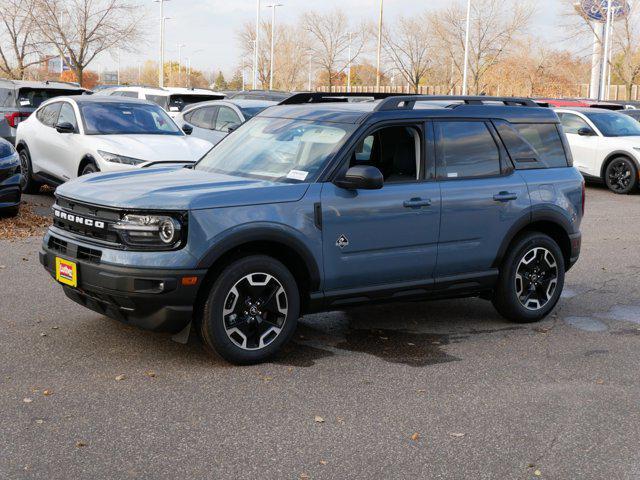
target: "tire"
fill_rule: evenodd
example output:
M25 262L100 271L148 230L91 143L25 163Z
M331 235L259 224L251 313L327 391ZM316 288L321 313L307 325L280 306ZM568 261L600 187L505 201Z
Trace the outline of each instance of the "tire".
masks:
M5 208L4 210L0 210L0 218L4 217L7 218L16 217L19 213L19 209L20 209L19 205L13 207Z
M38 193L43 184L33 179L33 171L32 164L29 152L27 148L21 148L19 152L21 167L22 179L20 184L22 192L32 194Z
M604 177L605 183L609 190L617 194L627 194L633 191L638 186L638 171L634 162L626 157L616 157L607 166Z
M200 334L206 346L228 362L241 365L258 363L266 360L276 354L291 338L295 331L300 311L300 299L298 287L292 274L282 263L269 256L256 255L239 259L227 266L216 279L211 287L201 312L200 325Z
M82 176L89 174L98 172L100 171L93 161L90 161L90 162L86 164L82 170L81 175Z
M555 307L560 297L564 285L565 271L565 261L561 250L557 243L549 236L538 232L530 232L516 238L509 249L501 267L498 281L492 302L499 313L508 320L519 323L526 323L539 321L549 314Z

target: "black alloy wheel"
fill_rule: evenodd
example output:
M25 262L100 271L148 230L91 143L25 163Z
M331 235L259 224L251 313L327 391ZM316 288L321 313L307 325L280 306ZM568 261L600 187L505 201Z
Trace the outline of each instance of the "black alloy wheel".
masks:
M638 176L637 169L633 162L629 159L624 157L619 157L610 162L606 169L605 176L605 182L608 188L613 192L617 194L628 194L636 187L638 180Z

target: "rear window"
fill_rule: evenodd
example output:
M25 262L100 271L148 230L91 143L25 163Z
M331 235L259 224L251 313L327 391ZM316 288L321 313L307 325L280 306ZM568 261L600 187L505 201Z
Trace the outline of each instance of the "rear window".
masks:
M534 164L529 168L539 168L543 166L548 168L567 167L568 164L560 133L556 124L528 123L511 124L503 121L497 121L496 127L512 159L521 167L522 162Z
M17 105L19 107L23 107L38 108L44 101L61 96L82 95L83 90L75 89L56 89L34 88L20 88L18 92Z

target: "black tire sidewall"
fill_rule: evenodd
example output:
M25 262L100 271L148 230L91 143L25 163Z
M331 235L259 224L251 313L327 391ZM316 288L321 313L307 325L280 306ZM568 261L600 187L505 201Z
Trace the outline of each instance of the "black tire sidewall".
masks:
M86 174L96 173L100 171L93 161L92 161L85 165L81 173L81 176L88 175Z
M206 345L227 361L237 364L251 364L260 362L272 357L290 340L295 331L300 311L300 295L294 276L280 261L268 256L256 255L240 259L227 266L220 274L212 285L203 308L200 326L200 334ZM244 350L233 343L226 333L222 318L222 309L228 293L238 280L250 273L263 272L274 276L282 285L287 295L288 309L287 318L280 334L269 345L259 350Z
M638 171L637 167L633 161L625 157L614 158L607 166L604 177L605 184L610 191L614 193L623 195L628 194L636 188L638 184ZM609 180L609 172L613 165L619 161L623 161L627 163L631 169L632 175L632 180L628 188L624 190L614 190L611 186Z
M42 184L38 182L33 179L33 169L29 152L27 148L22 148L19 152L21 167L21 172L25 179L25 186L21 189L25 193L38 193ZM24 157L24 163L26 163L27 172L24 171L23 159Z
M564 286L565 272L565 261L561 250L557 243L550 237L542 233L530 232L516 239L509 251L502 265L500 275L493 302L500 314L512 321L520 323L525 323L538 321L545 317L554 309L560 298ZM523 256L534 247L543 247L549 250L555 257L558 269L557 285L553 297L543 308L533 311L526 308L519 301L516 293L515 280L516 271Z

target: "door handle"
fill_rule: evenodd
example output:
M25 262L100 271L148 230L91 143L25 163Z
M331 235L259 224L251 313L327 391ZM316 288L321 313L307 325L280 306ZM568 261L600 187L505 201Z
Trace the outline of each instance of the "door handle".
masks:
M502 202L506 202L514 200L516 200L518 197L517 193L503 191L498 193L493 196L494 201Z
M431 206L431 199L413 198L411 199L403 202L403 206L406 208L418 208Z

